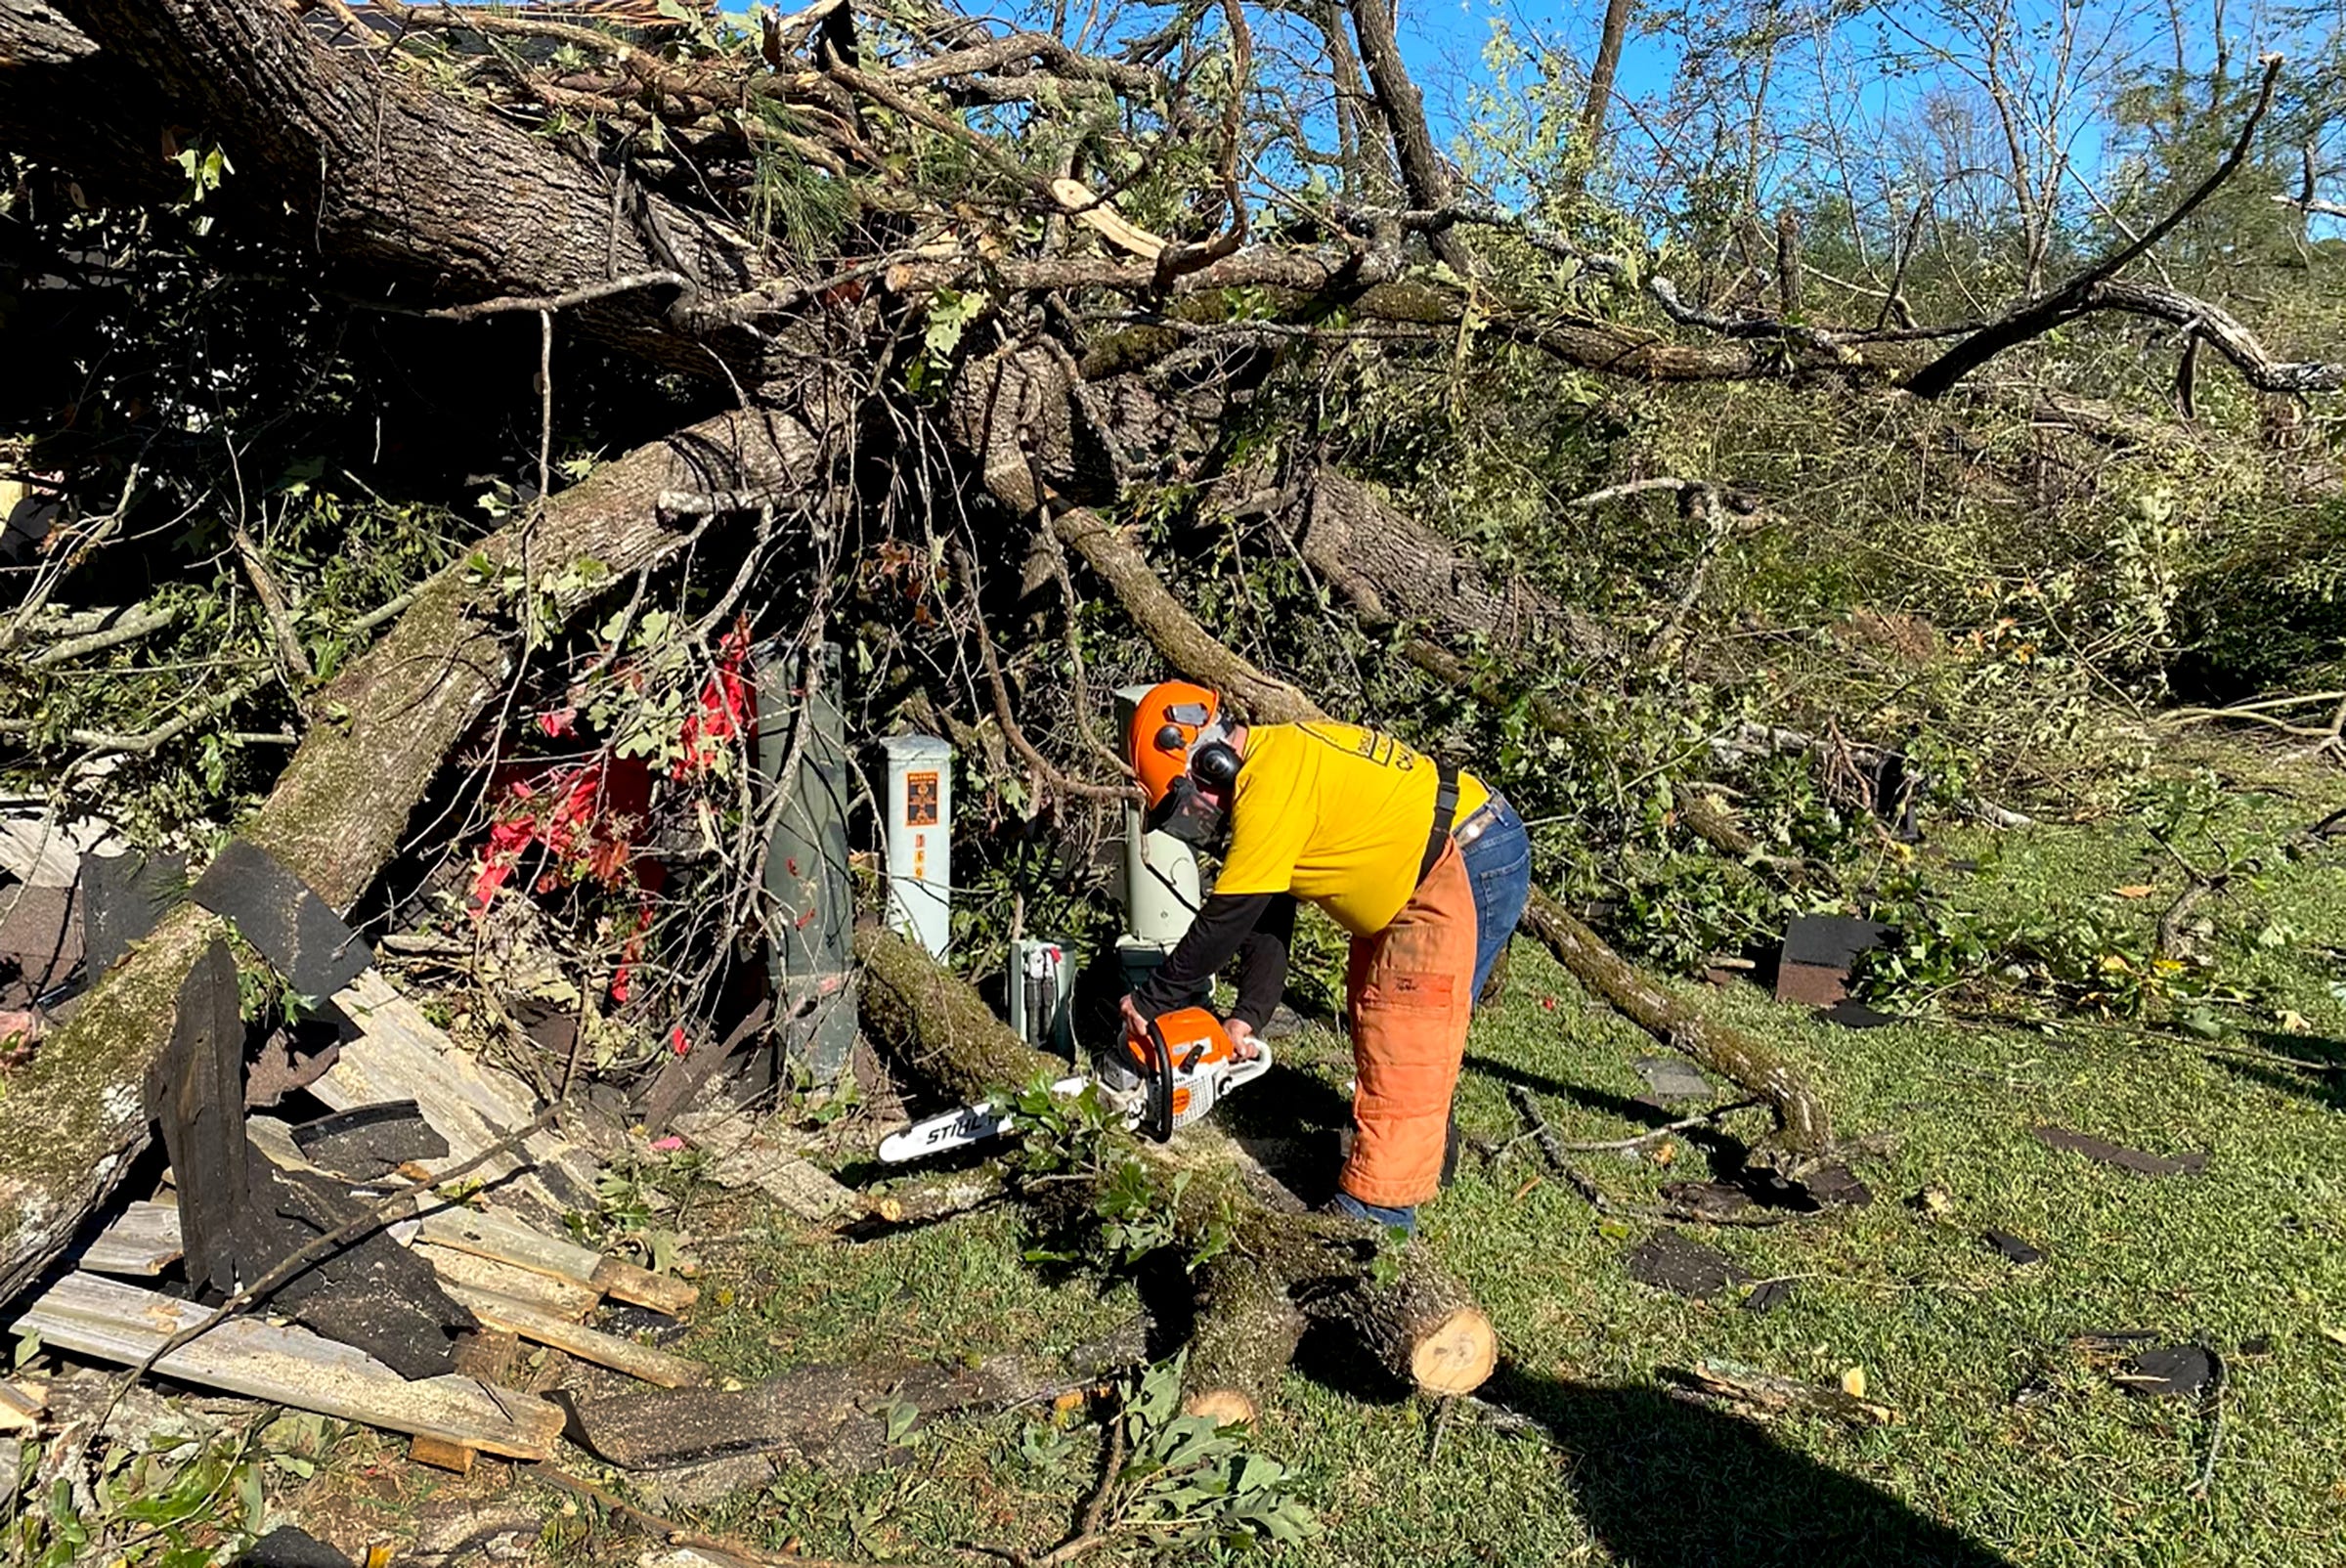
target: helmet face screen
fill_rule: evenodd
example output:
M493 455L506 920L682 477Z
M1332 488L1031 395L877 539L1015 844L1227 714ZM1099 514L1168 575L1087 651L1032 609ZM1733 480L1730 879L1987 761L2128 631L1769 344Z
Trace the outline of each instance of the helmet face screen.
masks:
M1175 780L1161 801L1149 811L1146 820L1147 831L1164 833L1194 848L1209 847L1221 838L1226 819L1226 809L1208 801L1186 776Z

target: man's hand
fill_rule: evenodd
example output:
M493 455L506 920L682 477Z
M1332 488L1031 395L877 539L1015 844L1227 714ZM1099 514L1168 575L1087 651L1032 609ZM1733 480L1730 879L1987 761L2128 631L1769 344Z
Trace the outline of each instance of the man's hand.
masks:
M1240 1061L1253 1061L1261 1055L1261 1047L1251 1024L1241 1019L1232 1018L1224 1020L1224 1026L1233 1043L1235 1057Z
M1148 1021L1139 1011L1131 994L1125 994L1120 1001L1120 1009L1127 1037L1134 1041L1145 1041L1148 1033Z

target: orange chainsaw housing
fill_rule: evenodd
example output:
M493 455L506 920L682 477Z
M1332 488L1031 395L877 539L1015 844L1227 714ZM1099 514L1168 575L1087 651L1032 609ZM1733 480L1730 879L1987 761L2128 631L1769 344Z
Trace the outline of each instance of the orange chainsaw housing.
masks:
M1137 1081L1140 1125L1150 1136L1163 1142L1175 1130L1209 1113L1224 1090L1253 1079L1268 1063L1267 1058L1241 1063L1236 1045L1219 1019L1206 1008L1194 1007L1171 1011L1150 1022L1146 1037L1123 1036L1124 1069Z

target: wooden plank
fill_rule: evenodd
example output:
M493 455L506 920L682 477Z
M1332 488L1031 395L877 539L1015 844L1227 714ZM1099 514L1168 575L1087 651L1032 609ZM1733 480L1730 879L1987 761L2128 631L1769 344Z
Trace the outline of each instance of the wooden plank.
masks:
M419 1241L414 1250L429 1261L445 1287L490 1292L528 1304L560 1319L582 1321L601 1299L599 1290L565 1276L538 1272L478 1254Z
M565 1351L578 1358L626 1372L662 1387L697 1386L708 1379L709 1370L705 1364L547 1314L527 1303L452 1284L445 1287L485 1326Z
M175 1204L142 1201L133 1203L82 1250L74 1261L82 1268L105 1274L151 1277L158 1274L183 1255L179 1213Z
M240 1014L237 969L224 941L214 938L197 959L178 992L171 1039L150 1067L146 1081L146 1109L159 1124L180 1198L179 1231L190 1278L224 1293L235 1289L239 1273L238 1233L247 1200L248 1171L242 1087L244 1028Z
M548 1458L565 1422L560 1409L535 1396L486 1390L475 1378L453 1374L411 1382L361 1353L302 1330L237 1316L161 1359L153 1370L173 1379L403 1433L432 1437L504 1457L535 1460ZM16 1333L36 1332L52 1347L123 1365L139 1365L178 1331L209 1316L205 1308L121 1283L76 1272L58 1281L9 1325Z
M450 1207L432 1211L422 1216L421 1240L542 1273L570 1279L626 1301L676 1316L697 1300L697 1286L660 1276L548 1235L499 1211Z
M390 1100L415 1099L426 1121L448 1141L448 1157L423 1163L435 1171L471 1157L538 1115L537 1100L517 1077L479 1062L435 1025L376 970L370 968L330 998L333 1004L362 1033L343 1044L337 1063L310 1088L316 1097L336 1111ZM507 1178L497 1191L551 1217L592 1203L595 1164L591 1157L550 1130L533 1136L525 1146L539 1169L514 1177L522 1164L516 1155L499 1155L475 1175Z
M454 1206L432 1207L420 1216L420 1240L539 1272L573 1280L583 1285L590 1282L603 1257L599 1252L548 1235L503 1212Z
M590 1278L590 1283L607 1295L673 1316L681 1316L697 1299L697 1287L676 1279L658 1275L618 1258L602 1257Z

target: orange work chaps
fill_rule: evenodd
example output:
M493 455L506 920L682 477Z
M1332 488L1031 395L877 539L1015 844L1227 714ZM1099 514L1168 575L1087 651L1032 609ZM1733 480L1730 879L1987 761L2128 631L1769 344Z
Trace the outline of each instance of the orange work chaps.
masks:
M1459 850L1451 843L1394 921L1373 936L1353 937L1348 976L1348 1011L1358 1082L1354 1111L1357 1131L1353 1149L1338 1180L1342 1189L1363 1203L1380 1207L1409 1207L1432 1198L1438 1189L1452 1097L1462 1063L1471 1013L1477 931L1472 892Z

